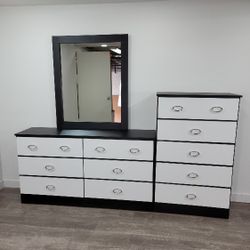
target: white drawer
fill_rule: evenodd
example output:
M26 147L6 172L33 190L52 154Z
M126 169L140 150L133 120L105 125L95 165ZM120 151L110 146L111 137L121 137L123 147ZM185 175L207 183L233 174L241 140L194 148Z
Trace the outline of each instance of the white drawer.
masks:
M119 159L142 160L148 160L153 161L153 141L123 140L114 140L92 139L84 139L84 157L89 158L100 158Z
M160 184L156 184L155 201L161 203L181 204L186 205L202 206L209 207L225 208L228 209L230 202L230 189L221 188L201 187L188 186L182 185Z
M223 120L237 120L238 107L239 99L217 98L173 98L159 97L159 103L158 118L166 118L189 119L202 119Z
M56 158L49 158L27 157L19 157L18 160L19 170L19 174L22 175L34 175L51 176L74 177L79 177L83 178L83 161L82 159L78 159Z
M127 180L148 181L152 182L153 168L153 162L145 162L127 161L105 160L84 159L84 177L87 178L111 179L116 180Z
M83 179L70 179L62 178L42 177L38 177L20 176L20 183L21 193L24 194L44 195L55 196L60 196L79 197L83 197Z
M207 166L197 165L181 164L161 163L157 163L156 168L156 182L176 183L183 184L202 185L207 186L230 187L231 185L232 167L225 167Z
M180 163L195 163L204 164L225 165L233 165L234 145L216 144L194 143L169 142L161 142L157 141L157 161L162 161Z
M166 140L189 141L196 141L213 142L234 143L236 134L236 122L212 121L194 121L188 120L190 121L180 120L158 120L158 140Z
M91 180L87 179L89 180L85 180L85 197L92 198L116 199L121 200L130 200L139 201L152 202L152 191L153 185L150 183L129 182L121 181L113 181L95 180Z
M18 154L21 155L48 156L71 157L83 157L82 150L82 139L60 138L49 138L27 137L17 137L17 144Z

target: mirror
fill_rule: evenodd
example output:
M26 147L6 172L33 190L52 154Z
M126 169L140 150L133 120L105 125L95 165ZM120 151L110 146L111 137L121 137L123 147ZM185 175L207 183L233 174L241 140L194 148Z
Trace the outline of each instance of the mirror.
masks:
M127 129L128 123L128 110L127 106L128 98L128 85L127 81L128 53L127 47L128 41L128 35L99 35L95 36L59 36L53 37L53 45L54 67L57 120L57 129Z

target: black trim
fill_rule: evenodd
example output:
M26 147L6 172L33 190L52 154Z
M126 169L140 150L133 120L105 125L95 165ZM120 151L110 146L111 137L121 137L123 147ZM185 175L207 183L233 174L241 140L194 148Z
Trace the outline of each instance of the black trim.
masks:
M156 138L154 142L154 155L153 172L153 202L155 202L156 186L156 178L157 172L156 174L157 169L156 171L157 161L157 145L158 129L158 122L159 106L159 98L157 97L156 114Z
M223 120L219 119L221 120L217 119L198 119L192 118L194 119L190 118L157 118L157 120L179 120L190 121L188 120L195 121L209 121L224 122L237 122L237 120Z
M116 179L100 178L86 178L86 177L83 179L90 180L105 181L120 182L128 182L143 183L147 183L152 184L153 180L149 181L139 180L134 180L120 179Z
M186 143L198 143L203 144L201 143L208 144L215 144L230 145L235 145L235 143L219 142L199 141L189 141L173 140L165 140L159 139L156 141L163 142L175 142L179 143L177 142Z
M208 185L192 184L185 183L171 182L163 182L157 181L156 184L166 184L170 185L187 186L202 187L211 188L226 189L230 189L231 191L231 187L214 186Z
M56 176L40 175L23 174L18 175L20 176L27 177L40 177L53 178L70 179L75 179L90 180L105 181L124 182L130 182L143 183L147 183L152 184L153 182L153 180L147 180L149 181L141 180L135 180L119 179L100 178L87 178L83 176L84 177L77 177L61 176Z
M59 130L66 129L88 129L119 130L128 130L128 34L116 34L112 35L92 35L70 36L52 36L53 50L54 78L55 86L56 109L57 121L57 127ZM121 60L121 89L121 100L122 104L121 113L121 123L105 122L68 122L64 120L63 107L62 83L61 62L61 55L60 48L61 44L68 44L91 43L108 43L110 42L120 42L121 44L122 55Z
M110 140L114 139L127 140L156 140L156 130L145 130L131 129L124 131L109 130L105 131L101 130L58 130L57 128L41 127L32 127L30 128L15 134L16 137L30 137L53 138L63 138L96 139L103 139Z
M84 177L77 177L61 176L55 176L39 175L35 175L25 174L21 174L18 176L29 177L40 177L53 178L51 179L55 178L68 179L80 179L84 180Z
M233 165L227 165L223 164L225 165L219 164L209 164L201 163L197 163L187 162L189 163L185 162L176 162L162 161L158 161L156 162L162 163L166 163L181 164L196 165L212 166L225 167L233 167Z
M171 204L159 203L155 203L155 210L156 212L173 213L184 214L193 215L210 217L223 218L229 218L229 209L217 208L209 207L195 206L187 205Z
M76 157L62 156L63 157L59 156L50 156L34 155L18 155L18 157L22 157L33 158L52 158L61 159L59 158L66 159L83 159L83 157Z
M80 159L99 160L117 161L121 161L138 162L152 162L153 164L153 159L151 160L147 160L131 159L123 159L107 158L100 158L84 157L78 157L58 156L49 156L33 155L18 155L18 157L33 158L48 158L65 159Z
M114 161L127 161L131 162L129 161L136 162L152 162L153 164L153 159L151 160L147 160L131 159L123 159L107 158L99 158L85 157L82 159L97 160L107 160L111 161L109 160Z
M233 168L233 165L217 165L205 164L193 163L189 163L173 162L168 162L156 161L156 164L159 163L173 164L182 165L182 164L187 165L192 165L205 166L218 167Z
M241 98L242 96L242 95L230 93L222 93L204 92L157 92L157 97L176 97L201 98Z
M82 198L69 197L51 196L39 195L21 194L21 202L29 204L38 204L61 205L89 207L103 208L116 209L129 210L146 211L155 212L174 213L195 215L202 216L222 218L229 218L229 209L216 208L184 205L168 204L148 202L134 201L110 200L104 199Z
M153 204L152 202L130 201L101 199L87 198L64 197L56 196L35 195L25 194L21 194L21 202L24 203L34 204L34 203L38 204L61 205L80 206L85 207L108 208L114 209L131 210L148 211L152 211L153 209Z
M64 159L80 159L85 160L83 159L92 160L99 160L104 161L102 160L113 161L117 161L134 162L148 162L152 163L154 162L153 158L152 160L147 160L131 159L123 159L107 158L99 158L83 157L66 157L52 156L48 156L32 155L18 155L18 157L25 158L47 158Z

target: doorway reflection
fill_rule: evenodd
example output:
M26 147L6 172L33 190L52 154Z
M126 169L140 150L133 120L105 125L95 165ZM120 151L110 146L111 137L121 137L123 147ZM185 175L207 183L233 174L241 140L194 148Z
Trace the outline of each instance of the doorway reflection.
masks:
M121 55L120 43L97 44L91 43L86 43L84 44L61 44L61 60L63 103L64 119L65 121L74 122L110 122L121 123Z

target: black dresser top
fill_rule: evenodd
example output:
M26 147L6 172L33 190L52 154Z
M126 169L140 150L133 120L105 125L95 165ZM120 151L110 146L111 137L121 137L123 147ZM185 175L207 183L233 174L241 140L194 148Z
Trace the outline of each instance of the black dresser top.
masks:
M58 130L57 128L39 127L33 127L15 134L18 137L40 137L63 138L97 138L110 139L114 139L145 140L154 140L156 137L156 131L154 130L138 130L132 129L123 131L107 130Z
M222 93L204 92L157 92L157 96L160 97L186 97L201 98L199 97L206 98L241 98L242 96L242 95L230 93Z

